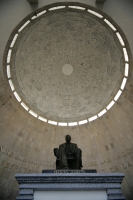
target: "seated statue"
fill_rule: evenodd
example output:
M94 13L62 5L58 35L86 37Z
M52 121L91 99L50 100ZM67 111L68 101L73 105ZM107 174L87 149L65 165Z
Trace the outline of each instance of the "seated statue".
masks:
M71 143L71 137L70 135L66 135L65 140L66 138L66 143L64 143L60 145L59 144L59 149L55 148L54 151L55 156L58 158L59 158L59 169L70 169L69 164L67 159L70 158L74 159L74 162L72 163L72 167L70 168L75 169L81 169L82 165L82 153L81 149L78 148L77 144Z

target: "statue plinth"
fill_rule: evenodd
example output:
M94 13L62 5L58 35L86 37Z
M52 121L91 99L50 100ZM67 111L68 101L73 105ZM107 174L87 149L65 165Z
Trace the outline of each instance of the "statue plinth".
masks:
M59 170L42 170L42 173L96 173L98 172L94 169L88 169L90 170L86 169L78 170L70 169L64 170L66 169L61 169Z
M43 173L39 174L16 174L15 176L19 184L19 186L20 190L19 195L16 199L17 200L23 200L28 199L33 200L40 200L45 199L46 196L48 200L53 198L60 199L63 197L64 200L70 199L70 200L74 198L75 195L76 200L80 200L85 199L90 200L93 194L93 199L97 200L109 200L113 199L117 200L119 199L123 200L126 198L122 196L121 189L121 184L124 177L124 173L90 173L86 172L89 170L43 170Z

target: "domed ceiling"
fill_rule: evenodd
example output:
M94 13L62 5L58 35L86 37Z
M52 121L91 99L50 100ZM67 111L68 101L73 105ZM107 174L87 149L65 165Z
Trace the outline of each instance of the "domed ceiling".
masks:
M122 48L116 34L104 21L104 20L93 15L91 13L66 7L67 8L47 12L43 15L31 21L19 34L16 43L12 49L11 68L12 79L17 92L23 101L27 105L36 113L41 116L54 121L67 122L80 121L95 115L106 107L114 97L120 87L124 72L124 60Z

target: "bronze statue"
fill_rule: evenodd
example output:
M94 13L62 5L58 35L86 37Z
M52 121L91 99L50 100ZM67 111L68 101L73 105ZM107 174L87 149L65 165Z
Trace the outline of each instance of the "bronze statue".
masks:
M59 157L59 161L60 169L69 169L69 166L67 160L68 158L73 157L74 159L72 166L72 169L81 169L82 165L82 153L81 149L78 148L77 144L71 143L71 137L70 135L66 135L65 139L66 141L67 142L60 145L59 146L59 153L58 151Z

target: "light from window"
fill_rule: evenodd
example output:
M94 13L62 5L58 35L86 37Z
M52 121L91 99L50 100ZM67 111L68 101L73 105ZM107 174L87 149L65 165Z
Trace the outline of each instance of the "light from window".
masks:
M39 13L38 13L31 18L32 20L35 19L40 16L46 13L46 10L43 11Z
M66 7L67 6L56 6L58 7L53 7L48 10L50 11L60 9L62 9Z
M37 118L38 115L34 112L31 110L28 112L35 117Z
M115 101L117 101L120 96L122 92L120 89L114 98Z
M17 33L14 37L10 46L12 48L14 45L17 39L18 35Z
M46 10L43 11L37 14L37 16L40 16L46 13Z
M96 119L97 119L97 115L94 116L88 119L89 121L90 122Z
M96 12L88 9L87 11L92 14L100 18L103 18L103 16Z
M68 126L76 126L77 124L77 122L72 122L68 123Z
M10 78L11 78L10 65L7 65L7 77Z
M112 100L108 106L107 105L107 110L108 110L113 106L115 102L113 101Z
M125 65L125 76L128 76L129 66L129 64L127 62Z
M124 42L120 34L117 32L116 34L122 46L125 46Z
M29 109L26 105L25 103L21 102L21 106L22 105L24 109L28 111Z
M107 112L106 109L102 110L98 115L98 117L100 117Z
M10 62L12 50L10 49L9 49L7 57L7 63L9 63Z
M55 121L48 120L49 125L50 124L57 125L57 122Z
M58 125L61 126L67 126L67 123L61 122L59 122Z
M128 56L126 48L123 48L124 58L125 56L125 61L128 62Z
M40 116L37 118L42 121L47 122L47 119Z
M87 119L85 120L79 121L78 124L80 125L84 124L88 122Z
M14 92L14 94L16 98L20 103L21 99L17 93L18 92Z
M123 78L123 79L121 86L122 91L123 90L126 84L127 78Z
M25 23L24 24L18 31L19 32L21 32L30 22L30 20L29 20Z
M39 16L34 15L34 16L30 18L33 20L35 19Z
M12 91L14 90L14 86L12 80L10 78L9 83L10 86Z
M116 31L116 28L106 19L103 20L109 25L112 30Z
M85 9L84 7L76 6L67 6L70 8L82 10L86 10Z

